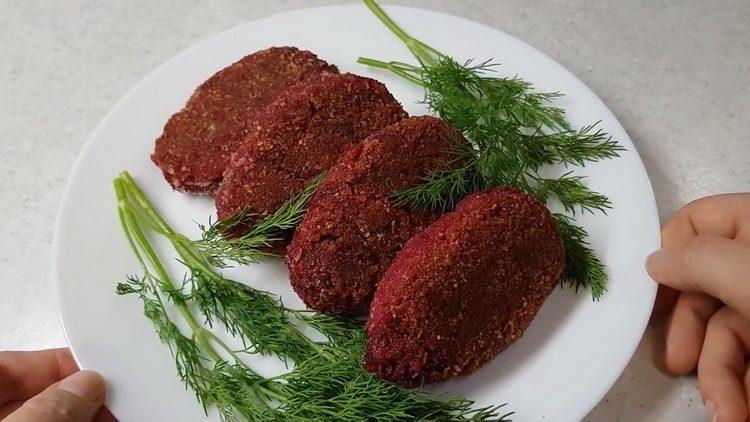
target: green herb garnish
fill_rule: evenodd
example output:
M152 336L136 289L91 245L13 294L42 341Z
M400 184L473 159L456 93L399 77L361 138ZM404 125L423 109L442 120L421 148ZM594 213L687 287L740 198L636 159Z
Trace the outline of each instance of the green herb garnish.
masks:
M502 405L474 409L472 401L459 398L436 397L382 380L362 369L361 362L365 341L361 322L286 308L278 297L224 277L212 265L215 259L194 242L175 232L160 215L128 173L122 173L114 182L121 225L141 267L142 276L132 276L117 286L118 294L134 294L143 302L144 313L152 322L161 341L168 345L174 357L178 374L188 388L192 390L206 411L214 405L224 421L244 420L325 421L337 420L420 421L446 420L483 421L507 421L511 413L501 414ZM168 238L188 274L184 282L178 285L174 282L150 241L147 232ZM263 377L242 359L243 355L255 353L279 357L292 368L289 372L273 377ZM244 346L241 350L233 350L212 331L212 324L220 324L234 336L242 339ZM303 332L305 325L323 335L325 341L315 341ZM183 333L176 322L177 317L187 324L189 332ZM170 303L179 311L175 317L165 309ZM202 324L194 314L198 310L207 324Z
M205 225L199 224L202 234L202 239L192 242L206 257L212 265L222 268L226 266L227 260L242 265L248 265L259 262L273 254L266 251L273 243L282 239L285 233L298 225L314 192L327 174L323 172L313 178L303 190L280 206L276 211L246 227L253 216L252 210L248 207L242 212L232 217ZM243 233L236 236L231 235L232 230L240 229Z
M425 177L424 183L407 189L393 192L394 203L421 209L451 210L462 197L477 191L498 186L507 186L521 189L545 201L557 198L567 212L573 215L577 212L604 212L612 206L607 197L588 188L583 177L567 173L557 178L546 178L539 173L542 168L550 165L583 166L587 163L616 157L623 148L595 124L576 130L566 120L564 110L550 104L562 94L533 92L533 85L517 77L507 78L493 76L495 64L488 61L476 64L471 60L461 63L407 34L372 0L363 0L368 8L403 42L418 61L417 65L396 61L384 61L360 57L359 63L387 70L425 88L424 102L431 110L461 131L470 144L459 152L466 164L453 170L438 169ZM563 281L575 287L589 288L595 300L606 292L606 269L587 243L587 233L576 224L573 216L555 214L562 235L567 257Z

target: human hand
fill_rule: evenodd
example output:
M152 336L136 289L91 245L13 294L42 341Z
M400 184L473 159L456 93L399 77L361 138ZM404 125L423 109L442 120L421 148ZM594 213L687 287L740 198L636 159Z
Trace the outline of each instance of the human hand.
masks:
M90 371L79 371L68 349L50 349L40 351L26 352L0 351L0 418L6 422L64 422L115 421L114 417L102 406L105 395L105 381L98 373Z
M701 199L688 204L676 213L662 231L662 249L651 254L646 261L647 271L654 280L661 284L657 306L667 307L670 312L667 322L663 361L664 370L674 375L685 375L697 369L699 386L710 421L729 422L744 422L748 419L750 400L750 367L745 359L750 352L750 193L720 195Z

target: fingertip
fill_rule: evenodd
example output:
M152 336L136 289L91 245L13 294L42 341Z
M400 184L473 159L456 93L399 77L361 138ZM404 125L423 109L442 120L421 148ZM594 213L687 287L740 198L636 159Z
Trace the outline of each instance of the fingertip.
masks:
M675 353L665 346L663 350L660 353L655 355L655 362L657 369L668 375L677 377L688 375L694 372L696 368L696 365L691 358L682 353Z
M660 249L655 251L648 255L645 262L645 267L648 274L652 279L660 283L665 271L664 270L667 264L668 252L666 249Z
M663 369L671 375L680 376L692 373L697 367L703 346L706 329L709 320L721 304L715 299L701 293L681 293L666 323L665 332Z
M100 409L104 399L105 389L104 380L100 374L92 371L80 371L73 374L57 383L50 386L39 394L25 401L21 407L7 417L4 421L11 422L45 421L52 422L91 421Z
M92 402L102 402L105 394L105 383L104 379L99 373L88 370L82 370L71 375L63 380L58 384L58 388L73 394L82 399Z
M668 374L674 376L682 376L687 375L695 371L698 359L692 349L696 348L692 343L689 347L690 351L683 350L679 345L675 346L668 336L667 338L662 357L661 368ZM700 343L696 346L700 350Z

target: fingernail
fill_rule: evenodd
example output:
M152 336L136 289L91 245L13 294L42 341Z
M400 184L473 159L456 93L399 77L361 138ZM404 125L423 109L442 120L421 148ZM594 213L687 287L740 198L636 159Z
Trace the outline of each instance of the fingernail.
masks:
M665 249L660 249L653 252L647 257L645 264L646 269L648 273L652 278L657 279L660 269L664 266L665 258L667 253Z
M707 420L710 422L717 422L718 418L717 419L716 407L714 402L710 400L709 400L705 402L706 413L707 415Z
M81 370L64 379L58 384L58 388L73 394L85 400L92 401L96 401L100 400L104 393L104 381L101 375L93 371Z

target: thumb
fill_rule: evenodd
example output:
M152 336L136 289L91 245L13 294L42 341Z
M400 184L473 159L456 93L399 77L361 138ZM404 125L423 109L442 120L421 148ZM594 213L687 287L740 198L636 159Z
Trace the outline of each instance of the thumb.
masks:
M92 420L103 403L105 394L105 385L103 377L94 371L84 371L77 372L57 383L52 385L36 396L29 399L18 409L6 418L4 422L88 422Z

